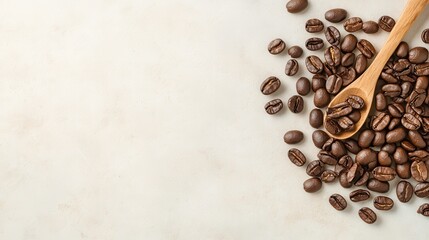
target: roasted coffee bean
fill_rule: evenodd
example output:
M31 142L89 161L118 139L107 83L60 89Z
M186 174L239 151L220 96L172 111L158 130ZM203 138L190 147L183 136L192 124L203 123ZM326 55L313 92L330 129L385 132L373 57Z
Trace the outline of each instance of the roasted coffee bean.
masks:
M341 39L341 35L338 29L333 26L329 26L325 32L325 37L328 42L332 45L338 46L340 43Z
M400 104L396 103L393 103L388 105L388 110L391 116L395 118L399 118L402 117L405 111L404 107Z
M388 130L392 130L399 126L401 123L401 119L399 118L391 118L390 125L389 123Z
M372 173L374 178L380 181L389 181L393 180L396 176L396 174L395 170L389 167L381 166L379 166L374 169Z
M284 136L284 142L288 144L296 144L302 141L304 137L304 134L300 131L296 130L292 130L287 132L286 132Z
M429 28L427 30L426 28L423 32L422 31L421 38L423 42L428 44L429 42Z
M327 109L327 116L330 118L338 118L350 114L353 110L352 106L347 102L344 102L337 104Z
M308 5L308 0L289 0L286 6L288 12L292 13L296 13L300 12L305 9Z
M412 63L418 64L423 63L428 59L428 51L426 48L422 47L416 47L411 49L410 49L409 53L408 60Z
M421 134L417 131L409 131L408 134L408 138L415 147L420 148L425 148L426 146L426 142L423 138Z
M332 155L336 158L340 158L347 154L347 150L343 143L341 141L337 140L336 140L331 144L331 148L330 151Z
M361 18L357 17L353 17L348 19L344 22L344 29L348 32L355 32L361 30L363 26L363 22Z
M417 212L418 213L426 217L429 217L429 204L427 203L422 204L418 209Z
M355 58L356 58L354 53L347 53L344 55L343 56L341 60L341 65L347 67L352 66L354 64L355 60Z
M428 88L429 84L429 78L427 77L418 77L416 83L415 88L418 89L426 90Z
M429 62L427 62L425 63L419 64L414 67L414 74L416 74L418 76L422 76L429 75Z
M339 71L338 70L337 75L341 77L343 81L343 87L345 87L352 83L356 78L357 75L355 69L352 67L348 67L350 68L347 68L343 71Z
M362 29L365 33L370 34L372 34L378 32L379 28L378 23L374 21L366 21L368 22L364 22L363 25Z
M368 170L371 170L375 168L377 164L377 153L373 150L370 148L365 148L358 152L355 158L356 163L357 163L362 166L366 166Z
M335 181L335 180L337 177L337 173L331 170L324 170L326 171L322 172L321 177L320 177L322 182L329 183Z
M387 100L385 96L381 93L378 93L376 96L375 107L376 105L376 110L379 111L384 111L387 107Z
M341 50L346 53L348 53L353 52L357 45L358 40L357 39L353 34L349 34L345 36L341 44Z
M390 121L390 115L384 112L380 112L380 113L373 117L371 124L371 128L375 131L381 131L387 127L389 125Z
M358 143L361 148L368 148L371 144L375 136L375 135L374 131L367 129L363 131L362 131L359 136L358 139Z
M310 82L307 77L302 77L298 79L296 83L296 89L297 93L303 96L307 95L310 91L311 89Z
M388 152L386 153L392 154L394 153L396 149L396 145L394 144L386 144L379 150L384 151Z
M275 99L273 100L268 102L264 107L266 112L271 115L274 114L275 114L281 111L283 107L283 102L279 99Z
M358 144L356 140L352 139L347 139L343 141L343 142L345 146L348 151L354 154L357 154L361 149Z
M306 162L306 158L302 152L299 149L293 148L288 151L288 156L291 162L297 166L303 166Z
M333 138L331 138L327 140L322 147L322 150L330 152L332 150L332 146L333 144L336 140Z
M304 106L304 101L302 97L298 95L293 95L288 101L288 108L289 108L291 112L295 113L299 113L303 110Z
M341 211L347 208L347 202L344 198L344 197L339 194L334 194L329 197L329 202L336 210Z
M404 203L409 202L413 195L413 186L407 181L400 181L397 185L396 189L396 193L398 200Z
M393 155L393 158L396 164L405 164L408 160L408 156L406 152L403 147L397 147Z
M360 217L365 223L372 224L377 221L377 216L374 211L367 207L364 207L360 209L358 213Z
M322 172L323 172L325 168L324 167L324 163L322 161L318 160L313 160L307 165L306 172L309 176L316 177L320 176Z
M322 147L328 139L330 139L329 135L325 132L321 130L315 130L312 135L312 140L314 144L317 148L321 149Z
M328 165L335 165L337 164L337 160L335 156L334 156L330 153L324 150L320 150L318 154L318 158L324 163Z
M389 182L383 182L378 180L374 178L370 179L369 179L367 183L367 188L372 191L374 191L380 193L387 193L389 190L390 186Z
M386 135L386 142L389 143L397 143L403 140L406 136L406 132L404 128L400 127L398 128L397 128L388 132Z
M349 188L354 185L352 184L354 183L348 182L347 178L348 172L346 171L342 171L339 176L339 180L340 184L343 188Z
M413 84L409 82L403 82L401 85L401 93L400 97L405 98L407 98L411 93L413 89Z
M388 210L392 209L394 205L394 201L390 198L385 196L377 196L376 198L375 196L373 203L375 208L379 210Z
M362 189L358 189L358 190L353 191L349 194L350 200L354 202L358 202L368 200L371 196L370 192L366 190Z
M285 42L281 39L277 38L270 42L268 46L268 50L271 54L275 55L280 54L284 50L286 46Z
M293 58L297 58L301 57L303 53L303 49L299 46L293 46L288 49L288 54Z
M429 160L429 152L428 152L424 150L416 150L416 151L408 153L408 156L411 161L424 161Z
M326 62L331 66L339 66L341 63L341 52L339 48L335 46L331 46L325 50L324 55Z
M404 164L397 164L396 166L396 170L398 177L400 177L402 179L407 179L411 178L411 165L410 163L406 163Z
M313 178L308 179L303 183L303 187L305 191L309 193L313 193L319 191L321 189L322 185L322 183L320 179L318 178L313 177Z
M346 99L347 103L349 103L352 108L355 109L359 110L363 108L364 108L365 104L364 100L360 97L355 95L351 95Z
M314 128L321 128L319 127L323 126L323 112L319 109L316 108L312 110L309 115L309 121L310 125Z
M357 43L357 47L360 52L367 58L370 59L375 55L376 51L373 45L368 41L364 39L362 39Z
M307 20L305 27L306 31L310 33L314 33L322 31L324 29L324 25L323 22L318 19L314 18L312 19Z
M427 180L428 178L428 169L424 161L413 161L411 165L411 174L414 179L419 182L423 182Z
M312 77L312 81L311 83L313 92L315 92L319 89L321 88L325 88L326 82L326 77L320 74L316 74Z
M347 176L347 180L349 183L353 183L363 175L364 171L360 164L356 163L355 162L349 170L348 169Z
M319 108L323 108L327 106L331 100L330 97L329 93L323 88L321 88L317 90L314 95L314 99L313 101L315 106Z
M261 92L265 95L269 95L275 92L280 88L281 84L281 82L277 77L271 76L272 77L268 77L261 85L260 88Z
M287 63L285 67L285 74L288 76L293 76L297 73L299 69L299 65L297 61L298 60L292 59L290 59Z
M347 169L350 169L352 166L354 162L353 161L352 157L348 155L345 155L339 159L338 164Z
M393 83L398 83L398 79L392 74L387 71L383 72L382 72L380 76L381 78L382 79L388 83L395 84Z
M368 180L369 180L370 175L369 172L365 171L364 172L360 178L358 178L354 184L356 186L364 186L366 185Z
M394 19L389 16L382 16L379 20L379 22L378 23L380 28L387 32L391 32L396 23Z
M414 192L417 197L424 198L429 197L429 183L425 182L423 183L418 183L415 187L415 188Z
M308 39L305 44L306 48L311 51L316 51L322 49L324 47L324 43L322 39L315 37Z
M343 81L341 77L337 75L333 75L329 76L326 82L326 90L331 94L336 94L340 91L342 86L343 86Z
M404 148L405 151L410 152L415 151L416 149L416 147L409 141L405 140L400 143L400 144L402 148ZM410 132L409 130L408 134L408 138L409 138L411 130ZM414 130L413 132L415 132Z
M347 16L347 11L344 9L339 8L335 8L335 9L328 10L325 14L325 19L330 22L335 23L337 23L343 21Z
M372 144L375 147L379 147L385 144L386 138L385 139L386 135L386 131L377 131L379 132L375 132L375 136L373 141Z
M403 58L407 57L409 49L409 45L405 42L401 42L397 48L395 54L396 52L396 56L400 57L398 58Z
M355 123L356 123L360 120L361 116L361 114L359 110L353 110L352 113L351 113L347 116Z
M418 118L414 115L409 113L405 113L401 120L402 125L406 128L410 130L416 130L420 128L421 127L421 123Z
M355 67L355 69L358 74L362 74L367 68L367 59L363 54L359 54L356 58Z
M337 121L338 125L344 130L347 131L353 129L355 125L353 121L349 118L346 116L342 116L344 117L340 117Z
M308 57L307 57L305 61L306 66L308 71L311 73L315 74L323 72L323 70L324 66L322 61L321 61L319 57L312 55Z
M392 160L392 156L391 158L390 154L385 151L380 151L377 156L379 165L384 166L391 166L391 165L393 161Z

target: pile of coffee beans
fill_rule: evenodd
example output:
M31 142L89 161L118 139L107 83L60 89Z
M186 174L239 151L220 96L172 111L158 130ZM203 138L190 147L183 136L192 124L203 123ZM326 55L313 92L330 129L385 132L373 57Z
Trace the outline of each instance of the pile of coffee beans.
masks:
M350 139L342 140L331 138L325 131L336 134L353 129L355 124L362 119L360 111L368 107L360 96L349 96L346 101L326 109L334 96L354 81L367 69L376 53L374 46L367 39L358 39L353 33L360 30L369 35L375 33L381 29L389 33L395 27L395 20L388 16L382 16L376 21L364 21L358 17L348 17L348 12L344 9L337 8L326 11L324 17L328 24L317 18L310 18L305 24L305 32L316 33L324 31L325 40L317 37L310 37L305 43L305 48L310 52L323 51L323 59L311 53L305 59L305 67L312 76L311 78L300 76L296 82L296 94L290 97L287 103L290 112L299 114L303 110L305 103L302 97L312 93L314 106L309 115L309 125L315 129L311 137L316 148L320 149L316 160L308 161L303 152L297 148L291 148L288 153L288 157L293 164L299 167L305 167L310 178L303 182L304 191L311 193L319 191L323 185L337 180L343 188L360 187L350 193L349 197L351 202L365 202L373 197L371 192L378 193L373 199L373 205L376 210L385 211L392 209L395 204L393 199L383 195L391 190L391 185L396 186L397 199L402 203L406 203L414 196L421 198L429 198L429 73L428 50L424 47L410 48L406 42L402 42L385 66L379 78L374 101L374 107L364 125L358 133ZM297 59L304 54L304 49L297 45L288 48L282 39L275 39L269 43L268 50L274 56L286 51L291 58L286 63L285 74L290 77L295 76L300 68ZM271 95L280 88L281 82L279 78L272 76L262 82L260 89L264 95ZM336 193L329 196L329 202L335 210L341 211L347 208L347 199ZM357 214L363 221L370 224L377 221L377 214L370 207L362 207ZM304 138L304 133L298 130L289 130L284 136L285 144L299 144ZM309 4L307 0L292 0L287 3L287 9L291 14L303 11ZM273 99L264 106L267 114L276 114L282 110L283 102L279 99ZM429 217L429 203L424 203L416 212ZM429 28L420 35L424 43L429 43ZM347 34L343 37L340 30L333 24L341 24ZM324 122L324 114L326 114L325 130L321 129Z

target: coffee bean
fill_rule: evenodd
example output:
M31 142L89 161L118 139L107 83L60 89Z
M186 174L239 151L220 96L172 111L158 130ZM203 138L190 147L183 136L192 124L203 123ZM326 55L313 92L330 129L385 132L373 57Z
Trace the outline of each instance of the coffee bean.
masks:
M305 44L306 48L311 51L316 51L322 49L324 47L324 43L322 39L315 37L308 39Z
M416 150L416 147L410 142L406 140L405 140L400 143L400 144L403 149L408 152L411 152ZM408 134L408 139L410 135L410 132L417 132L415 131L409 131Z
M314 33L322 31L324 29L324 25L323 22L318 19L314 18L312 19L307 20L305 27L306 31L310 33Z
M375 136L373 141L372 144L375 147L379 147L385 144L386 138L385 140L386 135L386 131L377 131L379 132L375 132Z
M292 13L296 13L300 12L305 9L308 5L308 0L291 0L287 3L286 7L288 12Z
M313 193L319 191L321 189L322 185L322 183L320 179L318 178L314 178L314 177L307 180L303 183L303 187L305 191L309 193Z
M369 179L367 183L367 188L372 191L374 191L380 193L387 193L389 190L390 186L389 182L383 182L378 180L374 178L370 179Z
M280 54L284 50L286 46L285 42L281 39L277 38L270 42L268 46L268 50L271 54L275 55Z
M372 173L374 178L380 181L389 181L393 180L396 176L396 174L395 170L389 167L381 166L379 166L374 169Z
M404 128L400 127L398 128L397 128L388 132L386 135L386 142L389 143L396 143L402 141L406 136L406 132Z
M319 89L321 88L325 88L326 82L326 77L320 74L316 74L312 77L312 81L311 83L313 92L315 92Z
M393 158L396 164L405 164L408 160L408 156L404 148L402 147L397 147L393 155Z
M344 188L349 188L354 185L352 184L354 183L348 182L347 178L348 172L349 171L342 171L341 173L340 171L339 179L340 185Z
M429 183L425 182L426 183L418 183L415 187L415 188L414 192L417 197L424 198L429 197Z
M277 77L271 76L272 77L268 77L261 85L260 88L261 92L265 95L269 95L275 92L280 88L281 82Z
M368 22L364 22L363 25L362 29L365 33L370 34L372 34L378 32L379 28L378 23L374 21L366 21Z
M337 94L341 89L343 85L343 81L341 77L337 75L333 75L329 76L326 82L326 89L328 93L333 94Z
M422 32L421 37L421 38L423 42L428 44L429 42L429 28L427 29L426 29Z
M408 156L411 161L424 161L429 160L429 152L428 152L424 150L416 150L416 151L408 153Z
M428 59L428 54L429 54L427 49L423 47L416 47L409 50L408 60L412 63L418 64L423 63Z
M335 156L334 156L330 153L328 151L322 150L318 152L318 158L324 163L328 165L335 165L337 164L337 160Z
M332 143L330 151L332 155L337 158L340 158L347 154L347 150L345 146L342 141L336 140Z
M388 152L386 153L392 154L394 153L396 149L396 145L394 144L386 144L379 150L384 151Z
M306 161L306 157L304 155L299 149L293 148L288 151L288 156L291 162L297 166L302 166L304 165Z
M373 203L375 208L379 210L388 210L392 209L394 205L394 201L390 198L385 196L377 196L376 198L375 196Z
M388 152L380 150L377 156L377 157L379 165L384 166L391 166L392 162L392 158Z
M341 65L347 67L352 66L354 64L355 60L355 58L356 58L354 53L347 53L344 55L343 56L341 60Z
M364 166L369 170L370 170L374 169L377 164L377 154L375 151L370 148L365 148L358 152L355 158L356 163L357 163L362 166Z
M355 162L349 170L348 169L347 176L347 180L349 183L353 183L363 175L364 171L360 164L356 163Z
M335 23L337 23L343 21L347 16L347 11L344 9L338 8L334 8L336 9L331 9L326 12L325 15L325 19L330 22Z
M315 161L312 161L307 165L306 172L309 176L316 177L320 176L321 174L324 170L324 163L322 161L318 160L313 160Z
M395 54L396 52L396 56L400 57L398 58L403 58L407 57L409 49L409 45L405 42L401 42L397 48Z
M428 178L428 169L424 161L414 161L411 165L411 174L414 179L419 182L423 182L427 180Z
M338 125L344 130L347 131L353 129L355 125L353 121L348 117L346 116L342 116L344 117L340 117L337 121Z
M402 117L405 111L404 107L400 104L396 103L393 103L388 105L388 110L390 115L395 118L399 118ZM386 84L385 86L387 86Z
M377 217L374 211L367 207L364 207L360 209L358 213L360 217L365 223L372 224L377 221Z
M375 135L374 131L367 129L363 131L362 131L359 136L358 139L358 143L361 148L368 148L371 144L375 136Z
M362 189L357 189L359 190L352 191L349 195L351 201L356 202L364 201L369 199L371 195L369 191Z
M329 183L335 181L335 180L337 177L337 173L331 170L324 170L326 171L322 172L321 177L320 177L322 182Z
M429 75L429 62L424 63L420 64L419 64L414 67L414 74L418 76L422 76Z
M289 108L291 112L295 113L299 113L303 110L304 106L304 101L302 97L298 95L293 95L288 101L288 108Z
M387 32L391 32L396 23L394 19L389 16L382 16L379 20L379 22L378 23L380 28Z
M429 204L427 203L422 204L418 209L417 212L418 213L426 217L429 217Z
M353 110L352 113L351 113L347 116L355 123L356 123L360 120L361 116L361 114L359 110Z
M346 99L347 103L349 103L352 108L355 109L359 110L364 108L365 104L363 99L360 97L355 95L351 95Z
M357 39L353 34L349 34L345 36L341 44L341 50L346 53L348 53L353 52L357 45L358 40Z
M324 67L323 63L320 59L319 57L312 55L308 57L307 57L305 61L306 66L308 71L313 74L320 73L323 71L323 67Z
M281 100L279 99L275 99L273 100L268 102L264 107L266 112L271 115L280 112L283 107L283 104Z
M409 131L408 134L408 138L415 147L420 148L425 148L426 146L426 142L423 138L421 134L417 131Z
M370 175L368 171L364 171L364 172L360 178L358 178L354 184L356 186L362 186L366 185L368 180L369 180Z
M396 194L398 198L398 200L404 203L409 202L413 195L413 186L407 181L400 181L397 185L396 190Z
M350 114L353 110L352 106L348 103L347 102L343 102L338 104L337 104L327 109L327 116L330 118L338 118Z
M347 208L347 202L344 198L344 197L339 194L334 194L329 197L329 202L336 210L341 211Z
M313 101L315 106L319 108L323 108L327 106L329 104L330 100L330 96L328 92L323 88L321 88L317 90L314 95L314 99Z
M381 131L387 127L389 125L390 121L390 115L384 112L380 112L378 115L374 116L371 122L371 128L375 131Z
M325 129L330 133L333 135L336 135L342 132L342 128L339 126L338 121L339 120L335 119L327 118L327 119L325 123Z
M296 130L292 130L285 133L284 138L285 143L290 144L296 144L302 141L304 137L304 134L300 131Z
M360 52L367 58L370 59L375 55L376 51L373 45L368 41L364 39L362 39L357 43L357 47Z
M361 30L363 26L363 22L361 18L357 17L353 17L348 19L344 22L344 29L348 32L355 32Z
M402 179L407 179L411 178L411 165L410 163L406 163L404 164L397 164L396 166L396 170L398 177L400 177Z
M310 125L314 128L320 128L323 124L323 112L319 109L316 108L312 110L309 115L309 121Z
M356 78L357 75L355 69L352 67L348 67L350 68L346 68L342 71L338 71L337 74L338 76L342 78L343 82L343 87L345 87L352 83ZM341 68L342 66L338 67Z
M367 59L363 54L359 54L356 58L355 67L355 69L358 74L362 74L367 68Z
M314 144L317 148L321 149L322 147L328 139L330 139L329 135L325 132L321 130L317 130L313 132L312 136L312 140Z
M340 43L341 39L341 35L338 29L333 26L329 26L325 32L325 37L328 42L332 45L338 46Z
M344 155L346 156L341 157L338 162L338 164L345 168L346 169L350 169L352 166L354 162L353 161L352 157L348 155Z
M341 63L341 52L339 48L335 46L330 46L325 50L324 55L326 62L331 66L339 66Z
M310 81L309 82L308 78L302 77L298 79L296 83L296 89L297 93L303 96L307 95L310 91L311 90Z
M356 140L352 139L345 139L347 140L343 140L345 141L343 142L345 146L348 151L354 154L357 154L361 149L358 144Z
M292 58L297 58L301 57L303 53L303 49L301 47L297 46L293 46L289 48L288 53Z
M401 121L402 125L406 128L410 130L416 130L420 128L421 127L421 123L417 117L412 114L407 113L402 117Z
M290 59L287 63L285 69L285 74L288 76L293 76L297 73L299 69L299 65L297 61L298 60L292 59Z

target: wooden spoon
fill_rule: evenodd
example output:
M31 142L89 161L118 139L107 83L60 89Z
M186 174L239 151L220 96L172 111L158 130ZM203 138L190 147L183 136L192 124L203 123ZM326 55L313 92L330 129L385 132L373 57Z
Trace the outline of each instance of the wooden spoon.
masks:
M375 88L379 77L385 65L416 19L429 2L429 0L409 0L403 12L388 38L384 46L378 54L368 69L357 79L351 84L341 91L329 104L328 108L345 101L349 96L354 95L359 96L365 101L365 106L361 111L361 117L352 130L342 132L337 135L333 135L328 132L329 135L337 139L347 139L354 135L362 126L366 120L372 105ZM326 114L325 112L324 122L326 128Z

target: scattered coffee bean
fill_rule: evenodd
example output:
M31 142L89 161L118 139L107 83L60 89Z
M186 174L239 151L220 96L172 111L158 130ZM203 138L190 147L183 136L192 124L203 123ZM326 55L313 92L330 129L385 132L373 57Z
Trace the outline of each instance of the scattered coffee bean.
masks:
M409 50L408 60L412 63L418 64L423 63L428 59L428 54L429 54L427 49L423 47L416 47Z
M367 188L372 191L374 191L380 193L386 193L389 191L390 185L388 182L383 182L378 180L374 178L370 179L369 179L367 183Z
M321 149L324 144L331 138L329 136L325 131L321 130L317 130L313 132L312 136L312 140L314 144L317 148Z
M341 39L341 35L338 29L333 26L329 26L325 32L325 37L328 42L332 45L338 46L340 43Z
M429 28L427 29L426 29L422 32L421 37L422 41L427 44L429 44Z
M364 22L363 25L362 29L365 33L370 34L372 34L378 32L379 28L379 26L377 22L371 21L366 21L368 22Z
M311 85L309 79L305 77L302 77L298 79L296 83L296 89L297 93L303 96L307 95L311 90Z
M362 39L357 43L357 47L358 49L366 58L371 59L374 55L376 52L374 46L368 41L364 39Z
M308 0L291 0L287 3L286 7L288 12L293 13L297 13L303 11L308 5Z
M321 61L319 57L312 55L308 57L307 57L305 61L306 66L308 71L313 74L320 73L323 71L323 66L324 66L322 61Z
M428 170L426 165L425 162L416 160L411 164L411 174L414 179L419 182L423 182L427 180L428 178Z
M357 39L353 34L349 34L345 36L341 44L341 50L346 53L348 53L353 52L357 45L358 40Z
M330 22L335 23L337 23L343 21L347 16L347 11L344 9L339 8L335 8L335 9L328 10L325 14L325 19Z
M334 194L329 197L329 202L336 210L341 211L347 208L347 202L345 198L339 194Z
M277 77L272 76L270 77L269 77L262 83L260 88L261 92L265 95L269 95L275 92L280 88L281 82Z
M306 31L310 33L316 33L322 31L324 29L324 25L323 22L318 19L314 18L312 19L307 20L305 27Z
M360 54L356 57L355 66L356 73L360 74L365 73L363 72L367 69L368 63L366 62L368 62L367 58L362 54Z
M301 47L297 46L293 46L289 48L288 53L292 58L297 58L301 57L303 53L303 49Z
M285 74L288 76L293 76L297 73L299 69L299 65L297 61L298 60L292 59L290 59L287 63L285 69Z
M321 189L322 185L322 183L320 179L314 177L307 180L303 183L303 187L305 191L309 193L313 193L319 191Z
M396 56L400 58L404 58L407 57L409 50L409 45L405 42L401 42L397 48L396 51Z
M378 23L380 28L387 32L391 32L396 23L394 19L389 16L382 16L379 20L379 22Z
M281 39L277 38L279 39L275 39L269 43L268 47L268 51L272 54L275 55L280 54L284 50L286 46L285 42Z
M373 203L375 208L379 210L388 210L392 209L394 205L394 201L390 198L385 196L377 196L376 198L375 196Z
M417 213L418 213L426 217L429 217L429 203L425 203L423 204L418 208Z
M284 136L284 142L288 144L296 144L302 141L304 137L304 134L300 131L296 130L292 130L287 132L286 132Z
M298 95L293 95L288 101L288 108L289 108L291 112L295 113L299 113L303 110L304 106L304 101L302 97Z
M312 110L309 115L309 122L312 127L318 129L316 128L321 128L319 127L323 126L323 112L319 109L316 108Z
M357 17L353 17L348 19L344 22L344 29L348 32L355 32L361 30L363 26L363 22L361 18Z
M317 90L314 95L314 99L313 101L315 106L319 108L323 108L327 106L329 103L331 99L330 100L330 95L325 88L321 88Z
M414 192L417 197L424 198L429 197L429 183L425 182L423 183L418 183L415 187L415 188Z
M358 213L361 219L365 222L369 224L373 224L377 219L377 217L374 211L367 207L364 207L360 209Z
M273 100L268 102L265 106L265 110L269 115L275 114L281 111L283 107L283 102L279 99L275 99Z
M295 164L297 166L303 166L306 162L306 158L302 152L299 149L293 148L288 151L288 156L291 162Z
M369 199L371 195L369 191L362 189L357 189L359 190L352 191L349 196L351 201L356 202L364 201Z
M347 53L343 55L341 59L341 65L345 67L348 67L353 65L355 61L356 57L354 53Z
M307 165L306 172L309 176L316 177L320 176L324 170L324 164L322 161L318 160L313 160Z
M324 170L326 171L322 172L321 177L320 177L322 182L329 183L335 181L337 177L337 173L331 170Z
M305 44L306 48L311 51L316 51L322 49L324 47L324 43L322 39L315 37L308 39Z
M409 201L412 198L413 194L413 186L407 181L400 181L397 185L396 190L396 194L398 198L398 200L405 203Z

